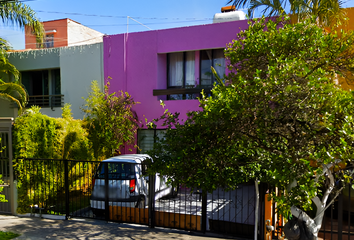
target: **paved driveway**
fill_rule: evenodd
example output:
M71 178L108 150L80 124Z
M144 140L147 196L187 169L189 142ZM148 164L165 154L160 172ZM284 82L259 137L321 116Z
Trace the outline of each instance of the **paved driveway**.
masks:
M41 219L37 217L21 217L0 215L0 231L9 231L19 233L22 235L16 239L42 240L43 239L67 239L90 240L101 240L115 239L132 240L149 239L158 240L163 239L186 240L204 240L209 239L213 240L224 239L236 239L218 235L192 233L185 231L175 230L171 229L157 228L152 229L146 226L134 225L128 224L108 223L104 221L97 220L77 219L69 220L65 221L63 220ZM241 238L237 238L237 240L241 240Z

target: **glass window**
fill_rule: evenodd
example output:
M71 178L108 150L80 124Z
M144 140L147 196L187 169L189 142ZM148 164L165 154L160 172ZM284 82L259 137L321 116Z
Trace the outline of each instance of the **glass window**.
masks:
M213 66L221 79L223 77L225 73L225 61L223 49L215 49L213 50L202 50L200 53L200 83L202 87L210 86L211 87L215 81L215 78L211 71L211 66Z
M35 105L42 107L51 107L56 106L61 107L61 95L61 90L60 69L50 69L52 70L29 71L21 72L22 82L26 89L30 97L29 101L28 106ZM56 94L58 96L52 96Z
M46 48L50 48L54 47L54 34L47 34L45 40L44 47Z
M134 179L135 177L135 164L129 163L121 163L117 162L119 163L107 163L108 165L108 179L113 180L123 180ZM96 175L96 179L104 179L105 177L105 171L104 164L106 163L101 163L99 167Z
M140 151L140 153L145 153L149 150L152 150L155 140L155 136L159 138L163 138L165 130L161 130L155 129L157 130L151 129L139 129L138 132L138 144Z
M195 77L195 52L179 52L177 53L170 53L167 55L168 61L168 88L193 88L196 86ZM195 94L176 94L172 95L169 95L168 98L170 100L187 99L194 99L196 98Z

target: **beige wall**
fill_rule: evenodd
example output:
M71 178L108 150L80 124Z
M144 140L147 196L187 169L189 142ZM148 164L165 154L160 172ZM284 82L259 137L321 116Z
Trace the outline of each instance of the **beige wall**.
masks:
M77 23L69 19L68 20L68 46L74 46L86 44L91 44L95 43L102 42L102 38L104 34L92 29Z

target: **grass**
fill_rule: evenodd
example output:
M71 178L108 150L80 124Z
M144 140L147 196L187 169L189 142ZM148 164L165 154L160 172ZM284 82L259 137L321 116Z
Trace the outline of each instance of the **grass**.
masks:
M15 238L21 235L19 234L18 234L11 232L6 232L0 231L0 239L3 240L7 240Z

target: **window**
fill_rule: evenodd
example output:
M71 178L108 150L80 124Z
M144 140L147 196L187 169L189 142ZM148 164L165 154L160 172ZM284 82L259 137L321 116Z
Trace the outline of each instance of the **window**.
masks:
M211 87L215 81L216 81L214 76L211 71L211 67L212 65L215 69L220 78L224 78L223 77L225 73L225 62L223 49L214 49L212 50L202 50L200 53L200 85L203 87L207 87L205 86Z
M135 165L137 164L127 163L112 163L108 162L108 179L111 180L125 180L134 179L136 174L135 171ZM105 163L101 163L97 171L96 175L96 179L105 179L105 166L104 168Z
M166 130L159 130L143 129L139 129L138 132L138 145L140 149L139 153L145 153L149 150L152 150L155 140L155 136L159 138L162 138L164 135L164 131Z
M166 66L167 74L167 89L153 89L153 96L166 96L168 100L196 99L200 94L202 88L207 96L210 92L216 79L212 73L211 68L212 66L221 78L223 78L225 73L225 67L224 49L212 49L208 50L201 50L198 52L193 51L169 53L167 55L167 68ZM165 100L166 98L162 98L160 99Z
M54 34L47 34L45 40L44 47L46 48L50 48L54 47Z
M168 67L168 88L193 88L196 86L195 77L195 52L179 52L177 53L171 53L167 55ZM168 99L172 100L179 99L194 99L196 98L195 94L175 94L170 96L169 94Z
M22 82L26 89L29 95L29 101L28 106L35 105L42 107L61 107L62 103L61 86L60 73L60 69L53 69L49 70L29 71L21 72L22 78Z

